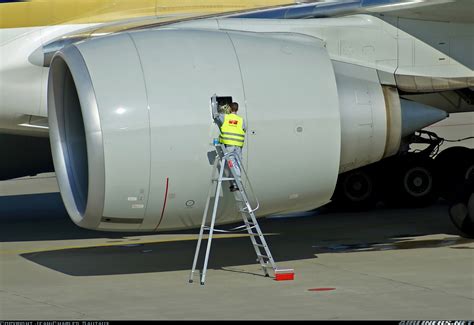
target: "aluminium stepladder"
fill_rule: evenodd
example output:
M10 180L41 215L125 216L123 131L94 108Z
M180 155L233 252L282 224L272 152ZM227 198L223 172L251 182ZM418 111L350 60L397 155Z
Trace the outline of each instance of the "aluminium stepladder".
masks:
M261 230L254 212L259 208L258 200L256 207L252 208L247 192L241 179L242 175L246 177L253 194L248 177L238 156L232 152L227 152L224 144L216 143L215 147L217 155L214 164L213 176L206 203L191 272L189 282L192 284L200 251L201 242L205 231L209 232L208 236L207 247L200 282L202 286L205 283L207 268L212 240L212 237L215 230L215 223L222 185L224 181L235 182L239 190L233 192L237 207L243 218L244 225L230 231L236 231L245 228L248 233L257 256L257 260L260 264L266 277L270 276L269 270L272 269L276 280L293 280L293 269L278 269ZM213 196L215 199L211 217L211 222L210 226L206 226L210 202ZM224 173L227 164L230 174L225 177ZM235 161L239 165L240 175L236 170ZM218 171L217 178L213 178L216 170Z

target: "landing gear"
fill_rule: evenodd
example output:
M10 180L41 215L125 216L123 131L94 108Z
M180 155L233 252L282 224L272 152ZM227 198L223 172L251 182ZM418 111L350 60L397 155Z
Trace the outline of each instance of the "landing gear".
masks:
M356 211L368 209L374 206L377 200L376 193L377 184L376 184L373 171L368 168L362 168L356 170L350 171L340 175L339 181L335 191L334 200L337 205L342 208L348 210L356 210Z
M396 156L381 161L340 175L333 198L336 207L346 210L358 211L373 208L379 199L389 206L402 207L423 207L435 203L440 196L450 204L449 214L452 221L464 236L474 238L474 149L463 147L452 147L444 150L436 156L439 148L445 139L439 138L434 132L420 131L402 141L404 149ZM408 152L409 144L427 144L428 147L420 151Z

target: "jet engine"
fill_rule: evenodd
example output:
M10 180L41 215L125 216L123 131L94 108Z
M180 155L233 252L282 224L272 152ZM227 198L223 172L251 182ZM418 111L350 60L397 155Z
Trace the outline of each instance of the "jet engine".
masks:
M213 95L230 97L240 104L238 113L246 119L247 133L243 154L244 165L261 206L257 215L309 210L328 203L333 193L339 172L373 162L397 152L402 132L400 100L395 90L383 90L374 76L375 70L365 69L361 75L355 66L347 68L331 61L322 41L316 38L294 33L257 33L230 31L168 28L127 32L98 38L70 45L57 53L51 63L48 90L48 111L53 159L61 194L69 215L76 224L85 228L116 231L146 231L191 228L200 225L211 177L212 168L207 156L219 131L212 119L210 102ZM225 187L218 223L229 223L240 219L231 195Z

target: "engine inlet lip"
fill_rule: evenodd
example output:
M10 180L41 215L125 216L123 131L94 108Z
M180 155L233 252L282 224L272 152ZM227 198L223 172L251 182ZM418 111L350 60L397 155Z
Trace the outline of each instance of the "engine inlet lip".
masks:
M86 64L82 55L75 45L71 45L57 52L52 59L49 73L48 90L48 113L50 128L50 138L55 170L61 195L69 215L74 222L81 227L95 229L99 226L104 209L105 191L105 166L103 137L97 101L91 77ZM67 73L65 69L69 69L78 95L84 127L85 138L87 149L88 183L87 192L87 202L83 212L77 205L71 187L68 171L69 166L65 158L68 149L64 136L64 123L58 123L64 119L64 114L57 104L55 94L56 82L63 82Z

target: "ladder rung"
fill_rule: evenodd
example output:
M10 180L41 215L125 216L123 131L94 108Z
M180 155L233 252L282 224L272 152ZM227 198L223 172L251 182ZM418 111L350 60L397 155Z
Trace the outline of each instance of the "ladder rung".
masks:
M254 244L254 246L261 247L261 248L265 248L265 245L261 244L256 244L258 243Z
M270 257L262 254L257 254L258 257L267 258L265 259L270 259Z

